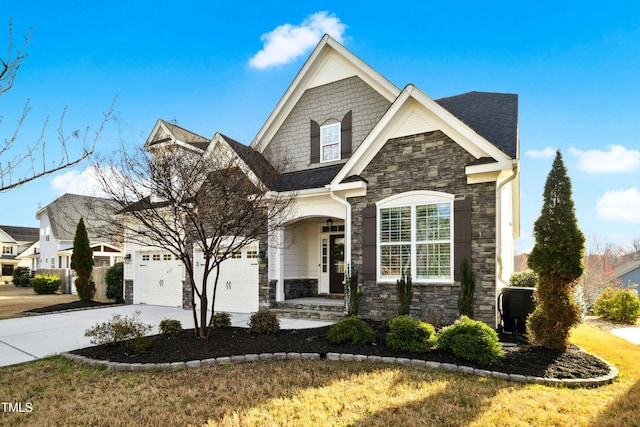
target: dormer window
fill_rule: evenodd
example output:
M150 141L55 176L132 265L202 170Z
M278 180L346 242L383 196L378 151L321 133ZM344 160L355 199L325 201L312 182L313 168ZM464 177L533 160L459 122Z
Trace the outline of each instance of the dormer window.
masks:
M335 160L340 160L340 156L341 152L340 147L340 123L334 123L325 125L320 128L321 156L321 162L327 162Z

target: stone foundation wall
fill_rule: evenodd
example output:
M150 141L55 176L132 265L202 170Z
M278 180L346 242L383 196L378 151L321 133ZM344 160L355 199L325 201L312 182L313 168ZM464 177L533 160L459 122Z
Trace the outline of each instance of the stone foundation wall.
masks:
M285 300L292 299L307 297L318 297L318 279L285 279L284 282Z
M126 304L133 304L133 280L125 280L124 283L124 300Z

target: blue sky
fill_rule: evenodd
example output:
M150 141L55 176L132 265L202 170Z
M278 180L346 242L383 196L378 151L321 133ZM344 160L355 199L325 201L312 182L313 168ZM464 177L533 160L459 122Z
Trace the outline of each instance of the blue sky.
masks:
M18 42L34 27L28 53L12 90L0 97L0 137L5 138L14 131L16 119L28 99L32 109L18 139L25 144L39 135L46 117L51 117L46 137L54 148L60 114L66 106L65 131L95 129L116 95L115 120L109 123L97 147L99 153L109 153L122 139L131 144L142 144L158 118L176 121L179 125L209 138L217 131L249 144L324 32L329 32L347 48L400 88L412 82L433 99L474 91L518 93L521 149L521 238L517 243L518 252L533 247L532 227L541 210L543 186L557 148L561 150L572 182L579 224L588 240L623 245L640 235L640 2L555 2L440 2L368 1L365 7L352 2L244 2L182 1L112 1L105 7L82 1L33 1L3 5L4 22L0 23L0 54L5 54L9 19L13 19L14 41ZM82 192L88 181L85 164L0 195L0 224L36 226L35 212L65 192Z

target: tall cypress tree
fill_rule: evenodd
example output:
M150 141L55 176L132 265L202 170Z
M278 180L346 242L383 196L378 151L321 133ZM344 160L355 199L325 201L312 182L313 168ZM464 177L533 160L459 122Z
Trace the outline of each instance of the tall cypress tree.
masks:
M73 249L70 267L76 271L77 277L75 281L76 289L81 300L90 300L94 297L96 289L95 283L91 281L91 276L94 264L93 257L93 253L91 249L89 240L83 219L81 218L77 226L74 238Z
M536 297L537 305L535 311L530 315L527 328L531 334L533 342L548 348L563 350L567 348L569 330L580 321L580 312L572 293L584 270L583 260L585 239L578 226L572 194L572 187L560 151L558 151L545 185L543 206L540 216L534 224L535 245L528 259L528 266L539 275Z

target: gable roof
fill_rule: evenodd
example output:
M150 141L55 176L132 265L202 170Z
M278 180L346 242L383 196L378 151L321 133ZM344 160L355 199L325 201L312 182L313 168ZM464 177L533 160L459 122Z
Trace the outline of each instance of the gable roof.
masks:
M401 90L348 50L329 35L325 34L309 57L249 146L261 153L307 89L350 77L357 76L391 102L400 94Z
M437 99L435 101L480 135L499 148L510 157L514 159L518 157L518 95L501 93L479 92L474 91L450 97Z
M83 218L86 226L88 236L91 241L99 240L104 238L100 230L110 225L108 218L114 215L119 205L114 201L106 199L88 196L66 193L37 212L36 217L38 220L42 214L46 214L49 220L51 229L51 233L54 238L59 241L74 241L75 233L80 218ZM99 217L96 216L96 212L99 212Z
M612 279L618 278L626 274L639 268L640 268L640 260L634 260L616 268L614 272L611 277L614 278Z
M205 150L210 143L209 139L181 127L175 124L159 119L148 137L145 145L148 148L155 145L166 143L176 143L189 148L193 148L201 152Z
M250 147L224 135L220 134L230 147L243 161L250 170L267 186L272 187L274 183L274 179L277 172L271 163L259 152Z
M39 240L39 228L33 227L10 226L4 225L0 225L0 229L3 231L17 242L34 242Z

